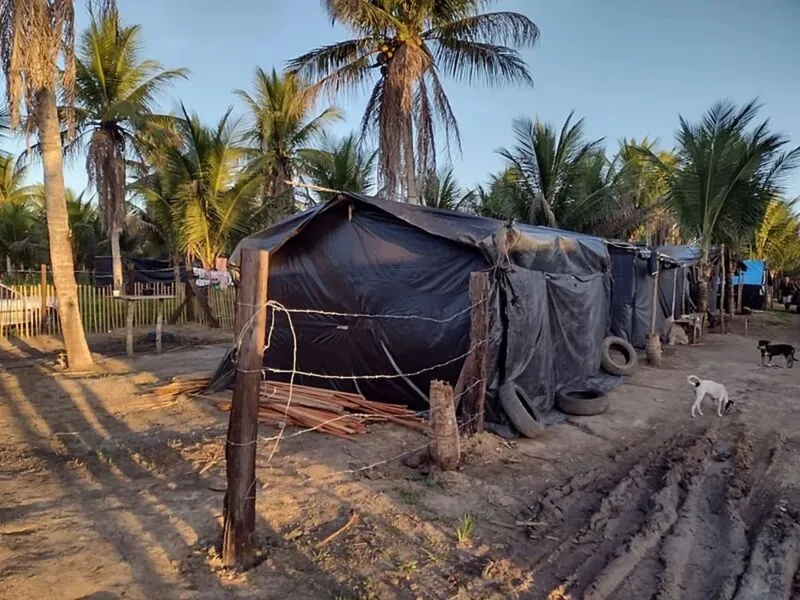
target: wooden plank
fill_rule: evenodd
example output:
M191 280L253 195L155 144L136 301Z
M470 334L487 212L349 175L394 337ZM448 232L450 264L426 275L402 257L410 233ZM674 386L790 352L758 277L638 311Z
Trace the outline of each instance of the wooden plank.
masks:
M255 464L259 405L266 325L266 314L269 255L266 251L245 249L241 252L243 285L239 302L237 306L238 322L250 324L247 328L237 334L238 352L235 384L230 416L226 447L227 489L224 506L224 526L222 550L223 561L226 566L241 569L253 567L254 553L255 507L256 486L255 477Z

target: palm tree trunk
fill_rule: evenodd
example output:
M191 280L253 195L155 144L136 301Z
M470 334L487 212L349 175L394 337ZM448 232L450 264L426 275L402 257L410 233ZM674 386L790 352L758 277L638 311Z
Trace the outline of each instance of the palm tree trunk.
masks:
M10 257L11 256L7 254L5 258L6 258L6 270L9 276L11 275L13 268L12 262Z
M407 202L411 204L420 204L417 185L416 172L413 143L414 143L413 128L413 119L410 113L406 119L406 131L404 147L404 158L406 174L406 186Z
M116 227L112 227L110 234L110 242L112 258L112 275L113 291L118 292L123 288L123 275L120 246L120 230Z
M77 371L88 370L93 366L93 360L87 344L78 305L78 298L65 197L65 187L63 173L63 157L55 92L51 89L42 89L36 95L36 115L42 156L44 188L51 263L58 304L58 314L61 324L69 369Z
M180 260L178 256L173 255L171 258L173 270L173 278L175 294L177 294L180 287L181 281L181 277Z

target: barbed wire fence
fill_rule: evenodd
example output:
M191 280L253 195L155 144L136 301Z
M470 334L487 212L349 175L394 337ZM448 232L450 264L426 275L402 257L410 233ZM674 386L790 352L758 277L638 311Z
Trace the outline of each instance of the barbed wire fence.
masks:
M239 303L240 305L256 309L251 316L240 328L235 340L232 358L235 372L247 373L253 371L240 368L237 363L245 333L253 326L261 310L270 311L269 325L266 335L264 352L268 352L272 345L277 322L276 314L285 314L291 339L291 368L262 367L259 371L262 381L268 379L269 374L288 375L288 391L286 401L282 404L283 418L278 424L278 434L268 437L260 436L255 440L244 444L273 443L267 459L267 465L271 463L283 441L323 429L326 425L345 419L355 418L364 421L378 421L385 420L383 416L366 413L349 413L337 416L309 427L287 434L289 413L295 393L296 377L302 377L330 381L351 381L357 386L358 381L405 379L405 380L446 367L465 360L489 340L473 344L464 352L445 360L429 366L408 371L397 370L391 373L339 374L324 373L298 369L299 343L293 315L312 315L342 319L401 320L419 321L444 325L451 323L470 313L486 300L481 300L444 318L421 315L365 313L354 313L306 308L289 308L274 300L270 300L262 305ZM431 440L423 444L392 456L358 468L345 470L325 475L325 479L369 470L430 448L437 441ZM486 384L486 377L475 381L453 397L454 406L458 406L459 400L478 386ZM459 433L477 419L478 414L458 424ZM414 416L430 418L433 408L429 406L427 410L416 412ZM226 437L227 444L239 445Z

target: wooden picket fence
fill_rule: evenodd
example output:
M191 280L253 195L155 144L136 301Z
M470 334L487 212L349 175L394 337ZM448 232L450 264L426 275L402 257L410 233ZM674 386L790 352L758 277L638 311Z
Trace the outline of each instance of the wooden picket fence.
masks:
M18 301L4 304L14 310L2 309L5 297L0 289L0 338L12 336L23 339L41 335L57 336L61 334L61 326L54 310L47 308L43 316L41 307L43 297L47 307L57 306L54 285L8 285L18 296L13 299ZM87 334L109 333L125 327L126 311L125 302L113 296L111 287L97 287L90 285L78 285L78 301L84 328ZM221 328L233 330L235 307L235 291L233 287L225 289L208 289L208 298L213 314L219 321ZM179 286L177 293L172 282L150 284L136 283L133 291L136 296L176 295L165 301L164 310L165 320L169 318L184 300L184 286ZM156 322L157 300L140 300L135 302L134 327L154 327ZM194 306L194 318L197 323L208 325L206 316L196 299L192 299ZM187 324L187 317L184 309L175 325ZM18 302L20 298L28 299L24 304Z

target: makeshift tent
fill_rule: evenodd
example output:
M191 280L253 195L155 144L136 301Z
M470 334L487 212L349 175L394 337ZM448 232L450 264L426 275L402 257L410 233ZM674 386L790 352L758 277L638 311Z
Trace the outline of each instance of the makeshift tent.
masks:
M755 310L763 310L765 302L767 279L767 272L765 262L761 260L744 260L743 263L747 269L734 276L733 281L734 285L738 287L743 282L742 297L742 306Z
M170 283L174 281L173 265L169 261L122 256L123 276L127 280L132 269L135 283ZM94 262L94 279L96 287L111 286L113 282L112 265L112 256L96 256ZM181 280L186 281L188 272L181 265Z
M327 203L308 209L242 241L232 255L229 264L237 265L242 248L256 248L270 251L269 298L292 310L309 310L286 314L272 310L268 323L268 349L263 360L269 377L287 379L296 355L295 370L316 375L297 375L295 382L362 393L369 398L426 409L430 380L440 379L456 383L469 343L469 278L471 272L487 270L492 281L487 421L504 424L505 418L495 399L500 385L514 380L527 392L532 408L545 412L553 408L555 389L566 384L611 386L615 380L599 375L600 349L608 327L611 274L606 242L600 238L528 225L509 226L492 219L342 193ZM231 385L234 369L229 356L218 369L211 389Z
M609 248L612 261L613 284L612 291L612 309L609 330L610 334L628 340L635 348L644 348L647 334L650 328L654 274L656 270L656 256L659 263L658 302L656 306L656 331L665 341L668 334L667 319L671 316L676 320L691 303L689 296L689 269L679 261L656 250L645 247L633 247L610 243Z

